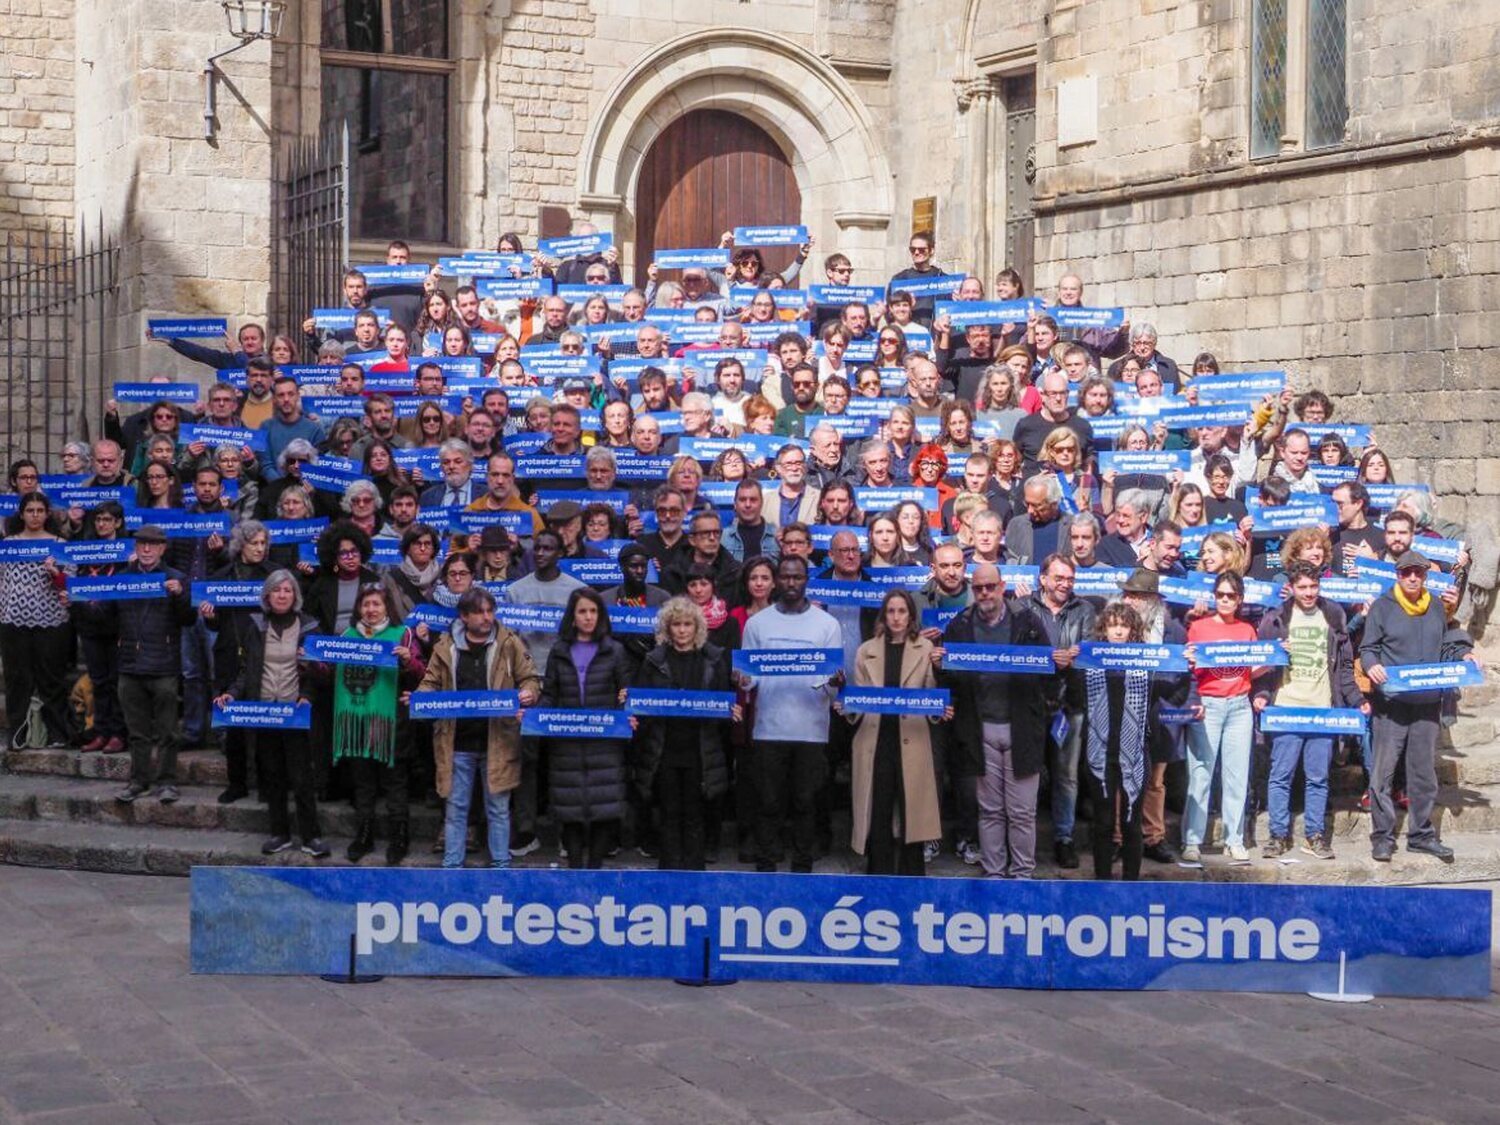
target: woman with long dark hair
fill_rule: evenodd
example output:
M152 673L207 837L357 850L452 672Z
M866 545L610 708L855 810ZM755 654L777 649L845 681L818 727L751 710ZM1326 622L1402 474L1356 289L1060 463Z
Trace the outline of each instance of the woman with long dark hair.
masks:
M7 521L5 543L36 544L39 557L0 563L0 660L3 664L7 724L14 740L26 723L33 695L39 699L46 726L45 746L67 746L75 725L68 704L68 670L73 658L66 579L69 570L41 552L60 539L49 528L53 507L41 492L29 492L20 497L16 516Z
M551 811L561 827L562 841L571 868L598 868L615 843L617 829L624 812L626 796L625 742L619 740L551 738L548 783ZM623 702L628 680L626 651L611 635L608 613L600 594L587 587L573 590L565 607L558 639L549 653L543 680L541 706L549 708L616 710Z

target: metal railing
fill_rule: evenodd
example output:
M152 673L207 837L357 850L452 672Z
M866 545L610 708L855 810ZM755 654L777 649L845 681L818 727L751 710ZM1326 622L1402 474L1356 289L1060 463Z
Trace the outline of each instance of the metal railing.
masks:
M106 235L102 216L94 223L81 222L76 232L47 228L9 232L4 241L0 278L0 367L4 373L1 444L6 464L17 457L31 457L49 471L65 442L100 438L104 403L109 396L104 360L119 286L120 246Z

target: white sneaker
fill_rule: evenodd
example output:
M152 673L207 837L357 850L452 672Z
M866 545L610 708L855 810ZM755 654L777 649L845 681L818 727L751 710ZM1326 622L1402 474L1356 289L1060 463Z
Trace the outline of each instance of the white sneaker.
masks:
M1247 865L1252 861L1248 849L1241 844L1230 843L1226 847L1226 851L1230 858L1231 864L1236 865Z
M1183 849L1180 855L1180 860L1185 863L1197 863L1201 862L1201 849L1196 845L1187 845Z
M940 844L936 841L930 841L923 844L924 861L928 863L934 862L938 857L940 853Z
M964 864L972 866L979 864L981 857L980 849L971 841L965 840L958 843L957 853Z

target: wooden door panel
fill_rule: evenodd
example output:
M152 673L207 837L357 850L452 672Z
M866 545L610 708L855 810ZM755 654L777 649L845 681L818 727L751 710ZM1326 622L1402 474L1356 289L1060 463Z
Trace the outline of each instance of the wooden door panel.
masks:
M636 281L643 285L654 250L716 246L720 233L738 225L795 224L801 221L800 193L785 154L768 134L747 119L726 111L698 110L683 116L661 133L645 157L637 186ZM796 249L776 247L762 250L768 269L778 271L790 263Z

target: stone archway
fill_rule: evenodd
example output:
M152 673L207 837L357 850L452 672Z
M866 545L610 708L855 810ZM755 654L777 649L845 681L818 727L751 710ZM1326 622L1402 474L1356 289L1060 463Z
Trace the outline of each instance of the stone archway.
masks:
M581 155L579 206L586 219L614 229L630 263L638 180L643 160L656 137L671 123L694 109L722 109L744 116L771 134L788 154L802 199L803 221L822 239L820 250L868 250L873 257L883 257L885 237L894 206L892 177L870 115L846 81L828 64L781 36L746 28L719 28L685 35L653 49L622 76L591 115L594 123Z

